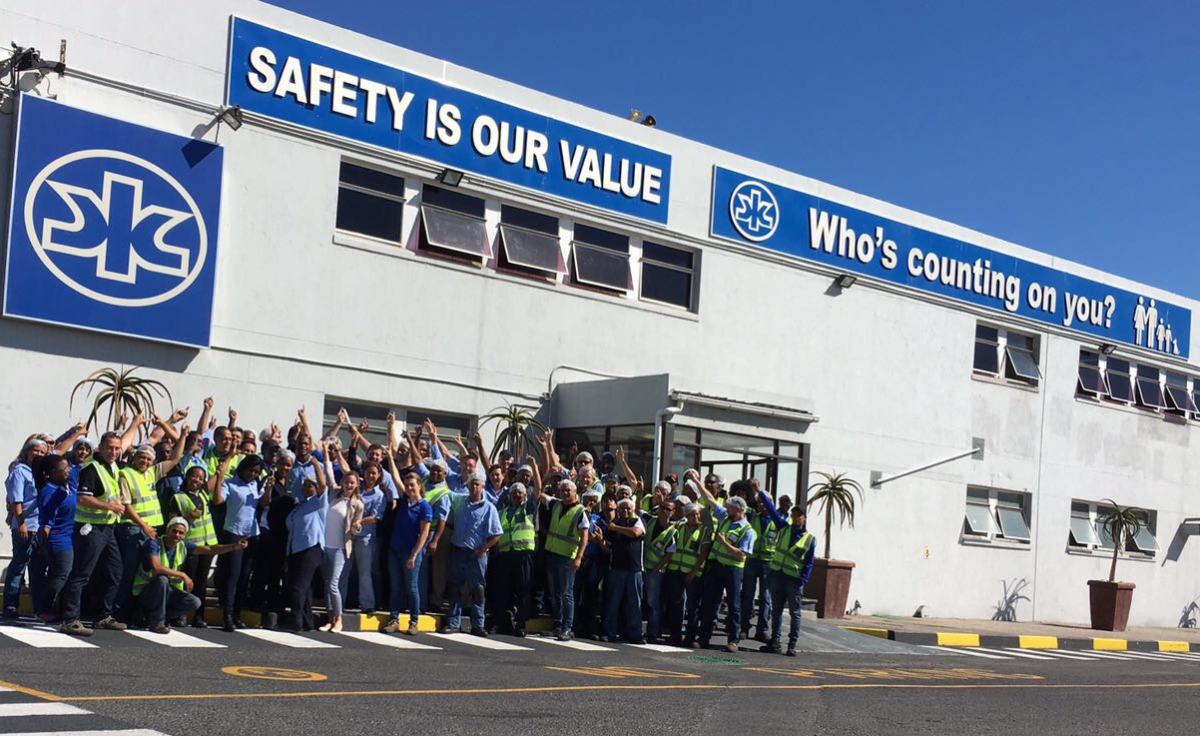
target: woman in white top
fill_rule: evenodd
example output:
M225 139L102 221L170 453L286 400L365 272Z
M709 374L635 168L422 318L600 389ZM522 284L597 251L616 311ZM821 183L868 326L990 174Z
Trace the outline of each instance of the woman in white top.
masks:
M339 485L333 485L326 520L322 570L327 585L326 598L328 621L320 630L326 631L342 631L342 591L348 581L350 567L348 563L350 557L353 537L360 531L364 508L360 495L361 481L357 473L349 470L349 465L339 449L330 442L325 453L325 467L327 479L334 479L331 455L336 454L340 465L344 472Z

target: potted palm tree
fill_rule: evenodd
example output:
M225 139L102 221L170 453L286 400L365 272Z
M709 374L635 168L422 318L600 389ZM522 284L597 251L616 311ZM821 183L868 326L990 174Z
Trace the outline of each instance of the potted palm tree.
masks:
M861 499L863 490L860 484L843 473L836 474L817 472L822 480L809 488L808 505L819 507L819 513L824 514L824 555L816 559L806 590L817 602L816 610L819 618L844 618L854 562L831 559L831 535L834 517L838 516L839 526L847 523L853 528L855 509L855 495Z
M1113 553L1108 580L1089 580L1091 628L1098 630L1122 631L1126 629L1135 583L1115 580L1118 557L1127 540L1137 535L1141 528L1144 511L1135 507L1121 507L1109 498L1105 500L1109 507L1099 512L1097 521L1113 541Z
M103 368L92 373L74 386L69 402L72 408L75 397L80 390L87 388L84 400L92 400L92 406L85 426L89 430L94 428L101 432L118 429L122 416L152 415L155 411L155 398L166 398L169 403L173 401L167 386L156 380L142 377L136 373L143 367L126 368L121 369ZM100 414L107 408L107 420L102 422Z
M506 404L481 417L481 426L494 422L498 424L499 428L491 454L493 462L501 449L508 449L517 458L523 458L530 449L537 446L536 438L546 431L546 427L535 417L535 411L523 406Z

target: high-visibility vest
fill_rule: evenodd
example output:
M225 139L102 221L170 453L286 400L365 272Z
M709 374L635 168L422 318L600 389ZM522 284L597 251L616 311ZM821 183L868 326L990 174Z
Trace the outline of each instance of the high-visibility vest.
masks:
M668 524L662 527L658 525L657 518L653 518L648 523L645 536L646 542L643 549L643 561L647 572L654 571L660 562L673 541L675 541L679 524Z
M723 534L728 542L735 547L739 547L740 540L751 528L747 522L734 528L728 518L720 523L717 529L717 534ZM722 545L714 541L710 559L718 563L735 568L745 568L745 559L737 559Z
M103 495L97 495L93 488L93 497L104 502L116 502L120 497L118 477L121 471L116 471L93 457L86 462L83 467L93 466L101 484ZM87 523L94 525L111 525L117 523L118 518L116 514L108 510L88 508L81 504L77 504L75 516L75 521L82 524Z
M130 491L132 505L139 518L148 525L155 528L163 526L164 521L159 500L152 478L154 474L152 467L143 472L139 472L132 467L126 467L121 470L121 476L125 478ZM121 524L133 524L132 519L122 519Z
M765 514L752 513L748 519L755 532L756 537L753 554L753 558L765 561L772 561L780 531L772 519Z
M209 507L207 494L203 491L197 495L199 506L195 502L190 495L186 493L175 494L175 502L184 518L189 520L190 527L185 539L199 545L216 545L217 539ZM194 520L188 519L188 515L196 508L200 508L201 514L199 518Z
M794 527L789 525L788 529L781 538L775 550L770 567L772 571L782 571L789 576L797 579L801 577L806 558L809 552L815 545L816 538L806 530L801 535L797 536Z
M445 482L432 487L427 486L424 498L430 504L431 508L436 507L440 501L451 493ZM449 513L445 520L447 528L452 527L453 513Z
M676 550L668 566L668 570L688 574L700 559L703 545L711 541L711 527L705 524L701 524L692 529L684 525L679 527L676 539ZM703 572L703 567L696 571L696 577L700 577Z
M500 515L500 521L502 532L496 549L500 552L523 552L534 551L536 544L536 530L525 506L505 508Z
M201 458L202 463L207 470L209 478L213 477L219 468L221 463L221 458L214 448L210 448ZM235 454L226 469L225 478L232 477L244 456Z
M567 509L561 501L556 504L551 516L551 520L545 546L547 552L570 558L574 558L578 552L578 548L581 537L579 530L579 517L586 511L580 502Z
M186 557L186 543L180 542L173 550L167 550L166 545L160 541L158 551L160 563L169 569L179 571ZM132 587L132 594L137 597L154 576L153 570L143 570L143 565L139 563ZM168 577L169 586L179 590L184 590L183 580L175 577Z

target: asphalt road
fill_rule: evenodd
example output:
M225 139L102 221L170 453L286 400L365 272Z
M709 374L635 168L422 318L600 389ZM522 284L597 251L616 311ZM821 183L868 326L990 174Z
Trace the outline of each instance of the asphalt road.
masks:
M871 652L848 653L840 632L829 633L830 644L792 658L749 651L661 652L615 644L592 644L593 650L570 649L539 638L494 637L487 641L524 649L480 649L474 642L423 635L399 640L437 649L396 649L368 636L307 635L302 642L333 645L329 648L293 648L240 633L187 632L219 648L174 648L119 632L98 632L87 648L38 648L10 635L0 636L0 704L0 733L95 731L110 729L148 729L172 736L224 736L228 734L589 734L871 734L1139 734L1192 734L1200 717L1200 655L1116 655L1022 652L955 654L922 647L862 642Z

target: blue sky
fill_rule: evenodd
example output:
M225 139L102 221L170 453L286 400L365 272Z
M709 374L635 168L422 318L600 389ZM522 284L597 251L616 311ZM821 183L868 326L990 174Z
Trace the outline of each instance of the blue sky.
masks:
M654 115L665 130L1062 257L1194 298L1200 298L1200 200L1200 5L1191 3L1094 1L1049 3L1012 0L995 4L941 0L890 2L562 2L481 3L299 0L275 0L274 4L619 116L634 107Z

